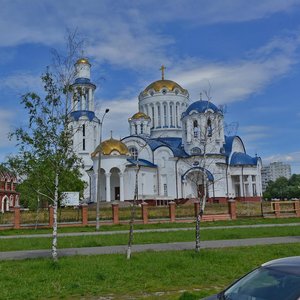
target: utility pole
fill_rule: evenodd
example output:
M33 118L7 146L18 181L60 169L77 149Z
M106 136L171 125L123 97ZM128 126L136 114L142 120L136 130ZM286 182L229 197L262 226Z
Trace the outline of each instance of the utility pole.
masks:
M97 187L97 196L96 215L96 231L99 231L100 227L100 209L101 193L101 189L100 191L101 185L101 181L100 183L101 177L101 167L102 149L102 145L101 147L102 139L102 127L105 115L110 111L108 110L110 109L106 108L105 112L102 117L100 121L100 139L98 157L98 168Z

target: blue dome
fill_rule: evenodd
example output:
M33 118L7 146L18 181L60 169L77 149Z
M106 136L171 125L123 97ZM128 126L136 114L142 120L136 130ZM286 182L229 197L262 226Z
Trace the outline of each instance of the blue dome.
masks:
M196 111L199 113L203 113L207 110L209 109L212 110L217 113L222 113L222 112L217 106L212 103L208 101L206 101L200 100L193 103L187 108L185 112L183 112L182 117L188 116L191 111Z
M81 110L80 111L76 111L72 112L71 113L70 115L73 120L78 121L82 116L87 117L91 122L95 117L95 113L91 111Z

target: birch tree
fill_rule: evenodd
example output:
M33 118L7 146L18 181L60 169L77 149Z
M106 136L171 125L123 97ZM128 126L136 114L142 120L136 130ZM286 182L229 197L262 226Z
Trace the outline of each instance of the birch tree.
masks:
M185 160L185 163L190 167L195 168L188 177L188 179L194 187L196 197L200 204L199 209L196 214L195 235L195 249L198 253L200 249L200 225L206 206L208 195L208 189L211 182L209 177L211 176L210 172L208 171L216 162L217 157L220 152L220 144L215 143L217 138L220 140L221 133L223 132L222 127L223 125L220 120L219 112L211 112L211 104L210 89L204 92L205 96L208 99L204 102L207 107L201 114L200 120L195 118L194 122L193 135L193 139L195 141L195 148L191 150L192 152L192 157ZM200 96L200 101L202 101L202 93Z
M129 235L127 251L127 259L130 259L131 257L132 247L134 235L134 226L136 211L136 203L138 199L138 177L140 169L140 166L137 158L136 171L135 178L135 182L134 197L133 202L131 205L131 213L129 227Z
M129 225L129 234L127 252L127 260L131 258L133 239L134 239L134 225L136 213L136 207L138 199L138 192L139 178L139 174L141 167L140 163L139 162L139 155L136 160L135 167L135 172L136 170L135 177L135 182L134 197L133 201L131 205L131 213ZM147 143L143 143L138 141L136 141L139 147L139 154L141 153L143 149L147 146Z
M65 109L65 97L67 92L57 85L53 76L48 69L42 77L45 95L41 97L35 93L28 93L23 96L21 102L28 114L28 128L19 128L11 134L11 137L16 139L19 150L18 155L9 158L9 165L16 171L19 176L26 178L34 178L37 182L31 186L36 193L49 201L53 206L54 214L52 246L52 257L55 262L58 260L57 251L57 214L58 204L62 199L62 186L67 187L63 183L67 181L68 175L72 174L79 177L80 161L72 149L72 132L68 125L69 116Z

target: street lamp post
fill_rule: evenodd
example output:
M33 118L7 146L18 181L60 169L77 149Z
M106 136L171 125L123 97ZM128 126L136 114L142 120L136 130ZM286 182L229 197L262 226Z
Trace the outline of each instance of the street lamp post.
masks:
M100 227L100 207L101 193L100 189L101 185L100 181L101 177L101 163L102 149L101 145L102 141L102 126L105 115L109 112L109 109L107 108L100 121L100 139L98 157L98 167L97 192L97 196L96 215L96 231L99 231Z

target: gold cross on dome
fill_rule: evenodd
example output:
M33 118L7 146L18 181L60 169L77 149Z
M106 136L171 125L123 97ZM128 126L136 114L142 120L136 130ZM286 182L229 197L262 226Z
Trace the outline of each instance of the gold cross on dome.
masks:
M163 64L160 69L162 73L162 80L164 80L164 72L166 68Z

